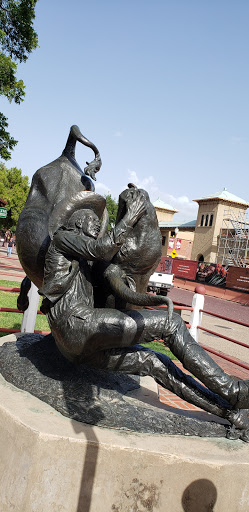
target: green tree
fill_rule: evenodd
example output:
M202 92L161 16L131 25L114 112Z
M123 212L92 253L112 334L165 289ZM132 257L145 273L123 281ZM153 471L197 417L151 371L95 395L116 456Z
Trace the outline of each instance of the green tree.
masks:
M38 45L38 37L33 28L33 21L35 17L35 6L38 0L0 0L0 95L4 95L10 102L13 101L18 104L24 99L25 93L25 87L22 80L17 80L16 74L17 70L17 66L16 62L25 62L30 54ZM0 112L0 155L5 161L11 158L10 152L17 143L7 130L8 126L7 118Z
M109 216L109 220L108 229L110 230L115 224L117 213L118 207L118 203L112 198L111 194L109 194L105 196L106 201L106 205Z
M8 169L6 167L3 163L0 163L0 198L6 200L7 204L6 206L8 210L7 217L4 219L0 219L1 229L10 229L11 231L15 231L19 215L23 208L25 204L29 190L29 182L27 176L22 176L22 172L21 169L14 168Z

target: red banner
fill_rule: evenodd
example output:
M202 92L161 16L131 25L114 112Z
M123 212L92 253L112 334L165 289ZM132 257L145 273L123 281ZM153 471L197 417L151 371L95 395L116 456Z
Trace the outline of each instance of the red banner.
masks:
M156 272L161 272L169 274L173 273L172 272L172 258L166 257L161 257L161 261L159 262L158 266L155 271Z
M236 267L232 266L230 266L228 271L226 285L229 288L235 288L240 290L249 291L249 268Z
M174 273L176 277L180 277L192 280L195 280L196 276L196 273L198 265L198 261L188 260L174 259L173 262L172 269L172 273Z
M196 277L196 281L209 284L214 286L226 287L227 271L228 273L227 266L219 264L212 263L200 262L198 266Z

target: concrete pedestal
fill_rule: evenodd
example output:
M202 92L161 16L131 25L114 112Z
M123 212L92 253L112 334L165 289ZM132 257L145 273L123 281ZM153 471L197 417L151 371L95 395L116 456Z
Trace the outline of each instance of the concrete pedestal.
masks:
M8 383L0 375L0 512L37 512L199 512L211 510L218 512L249 512L249 446L241 441L229 441L225 439L191 438L179 436L165 436L138 434L90 426L68 419L38 399Z

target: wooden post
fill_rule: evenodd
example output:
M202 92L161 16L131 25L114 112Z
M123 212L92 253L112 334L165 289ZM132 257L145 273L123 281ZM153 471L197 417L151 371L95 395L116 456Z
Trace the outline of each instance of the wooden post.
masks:
M195 289L195 293L193 297L192 303L193 311L191 312L190 319L190 326L191 324L190 330L189 328L190 333L197 343L199 336L198 325L201 325L202 317L202 313L201 311L204 307L204 298L206 291L204 286L202 285L197 285Z
M32 283L31 282L31 287L28 293L29 302L29 306L27 310L24 312L21 327L21 332L23 333L30 332L28 333L33 333L34 331L37 313L39 301L40 296L39 296L38 292L38 288Z

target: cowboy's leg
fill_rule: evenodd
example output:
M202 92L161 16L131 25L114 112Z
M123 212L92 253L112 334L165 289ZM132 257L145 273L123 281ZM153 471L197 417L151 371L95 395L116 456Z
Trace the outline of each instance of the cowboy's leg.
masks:
M214 393L200 384L191 377L185 374L179 369L174 364L167 356L138 346L133 346L129 348L116 348L109 350L98 351L87 363L98 367L130 374L150 375L160 384L185 400L209 412L228 419L233 425L230 437L234 439L240 438L249 443L249 426L248 411L243 409L239 410L231 410L231 405L218 394ZM165 324L165 313L157 311L140 310L138 311L125 311L125 319L129 318L136 322L136 329L132 328L133 334L125 329L122 336L122 345L132 344L137 341L146 342L162 338L162 328ZM195 368L201 374L199 364L202 360L205 366L204 377L206 377L206 366L208 370L208 375L214 371L213 381L222 380L224 387L227 379L228 388L232 379L212 360L200 346L195 342ZM189 334L184 322L179 315L174 315L173 327L181 327L184 335ZM193 340L191 335L186 344L190 346ZM179 352L177 341L174 345L175 352ZM201 359L197 358L200 347ZM133 336L136 330L135 339Z
M249 409L249 381L238 380L226 374L223 370L191 336L182 318L177 314L173 314L171 325L168 324L168 314L164 311L159 311L139 310L138 312L143 318L144 327L142 337L144 342L162 338L175 356L182 362L183 366L202 382L208 389L217 394L228 402L233 408L240 409ZM135 312L130 311L128 315L132 316Z
M196 341L191 336L184 322L179 315L174 314L172 323L170 327L166 323L162 338L170 349L178 359L182 362L183 366L202 382L206 386L215 393L217 393L231 404L234 408L245 409L249 408L249 381L239 380L231 377L222 370Z
M191 377L183 372L171 361L169 357L163 354L155 352L140 345L136 345L131 347L102 350L93 356L83 361L92 367L128 374L132 374L142 376L150 376L154 378L156 382L188 402L209 412L228 419L230 414L230 407L228 403L219 396L214 394Z
M59 349L66 358L77 363L84 362L97 367L125 373L132 373L140 375L149 375L156 379L160 384L184 399L210 412L225 417L229 404L203 387L193 379L179 370L169 358L138 346L134 347L130 346L140 342L151 341L160 337L165 323L165 315L158 311L153 312L149 311L143 315L140 311L121 311L110 309L94 309L78 303L72 310L67 318L66 312L57 319L52 309L48 315L51 329Z
M156 339L160 339L165 325L166 316L165 312L144 310L134 311L121 311L110 309L98 309L90 310L86 309L83 315L85 344L81 357L81 361L91 358L91 364L100 365L102 368L141 375L149 375L156 379L163 386L187 401L208 411L223 417L227 416L227 411L230 407L228 403L221 398L202 386L191 377L185 374L179 369L174 364L168 357L149 350L133 348L132 345L143 342L150 342ZM82 326L79 326L82 340ZM76 331L76 323L72 332ZM91 314L88 320L86 314Z
M110 309L89 308L84 305L78 304L71 313L67 319L65 314L56 321L56 329L50 324L59 348L68 359L80 362L84 362L88 358L97 356L98 352L106 349L127 347L143 342L148 342L158 339L164 339L172 351L183 363L185 367L198 378L212 391L216 393L234 407L239 408L247 408L247 403L240 404L237 397L240 390L239 382L228 376L191 337L180 315L174 314L170 330L167 324L167 313L163 311L136 310L128 311L121 311ZM173 378L172 391L177 394L182 393L183 386L188 384L186 380L184 385ZM152 376L161 381L164 386L168 387L168 379L165 384L159 377L154 374ZM164 373L163 366L160 364L160 375ZM151 365L150 370L153 366L151 357L149 360Z

